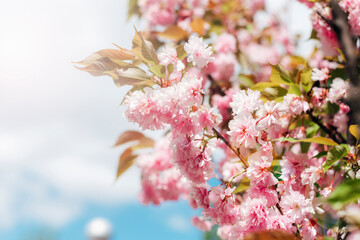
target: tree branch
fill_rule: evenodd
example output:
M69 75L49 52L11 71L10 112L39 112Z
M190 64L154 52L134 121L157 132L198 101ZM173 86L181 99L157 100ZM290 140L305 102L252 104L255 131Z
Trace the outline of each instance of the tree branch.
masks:
M327 127L323 124L319 118L313 115L313 110L310 110L308 114L312 121L318 125L325 133L329 135L330 138L334 141L339 144L344 143L346 143L346 141L341 134L336 131L336 129L331 129Z
M214 127L213 130L215 133L217 138L222 140L235 154L235 155L239 157L239 158L242 162L247 170L248 166L246 162L241 156L237 150L238 149L235 149L225 137L220 134L222 133L218 132Z
M352 35L350 31L350 27L348 22L347 15L341 8L336 0L331 0L330 5L332 13L332 20L327 19L320 14L320 15L331 27L335 33L346 61L345 62L350 83L351 87L350 88L349 96L346 101L350 108L349 117L349 125L354 124L360 125L360 106L359 102L360 90L359 78L358 61L356 53L356 38ZM348 133L348 140L349 144L354 144L354 138Z

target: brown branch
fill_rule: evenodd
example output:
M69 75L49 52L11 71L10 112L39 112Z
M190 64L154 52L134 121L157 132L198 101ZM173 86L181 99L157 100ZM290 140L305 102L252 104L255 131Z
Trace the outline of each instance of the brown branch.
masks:
M213 127L213 131L215 132L217 138L222 140L235 154L237 156L238 156L240 160L241 160L247 170L248 166L246 162L239 153L237 149L235 149L225 137L219 132L214 128Z
M347 15L341 8L336 0L331 0L330 5L332 13L332 20L326 18L320 14L321 18L329 24L335 33L346 61L345 64L347 69L347 73L349 78L351 87L350 88L349 96L346 101L350 108L349 117L349 125L354 124L358 124L360 127L360 106L359 101L360 91L359 76L358 63L358 59L356 53L356 38L352 35L350 31L350 27L348 22ZM355 139L348 133L348 142L353 145L355 143Z
M320 119L313 114L313 110L311 109L308 113L308 114L312 121L318 125L332 140L339 144L344 143L346 143L346 141L340 133L335 130L337 129L331 129L327 127L322 123Z

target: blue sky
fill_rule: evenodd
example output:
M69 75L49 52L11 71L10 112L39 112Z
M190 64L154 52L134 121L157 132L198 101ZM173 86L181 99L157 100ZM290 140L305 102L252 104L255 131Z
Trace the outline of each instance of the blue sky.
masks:
M110 148L122 131L138 128L124 120L120 105L126 89L118 89L109 78L91 76L74 68L72 62L81 60L99 49L112 48L112 42L129 49L134 32L133 23L140 30L142 25L134 20L126 22L127 0L0 0L0 7L0 165L0 240L25 239L24 236L42 231L52 230L61 240L84 239L84 226L93 217L104 217L109 219L113 225L116 239L160 239L200 239L201 233L190 225L189 220L194 213L185 202L177 203L168 203L160 207L145 207L138 203L137 196L140 188L139 173L135 167L114 182L117 161L121 150ZM294 0L272 0L271 8L275 9L285 2L291 2L292 14L288 15L286 21L292 23L293 32L300 32L310 24L305 21L304 8L299 9ZM159 133L146 132L150 137L157 137Z
M114 230L114 234L112 239L152 239L165 240L202 239L202 233L190 225L190 219L194 212L185 201L178 203L167 203L159 207L151 206L144 207L138 203L129 204L125 206L111 207L92 205L87 206L88 209L79 217L74 219L60 229L56 229L46 228L45 224L28 222L20 222L13 230L4 231L0 233L0 239L12 240L25 239L24 237L37 235L42 232L52 233L59 240L67 240L71 239L82 240L86 240L84 232L84 227L90 219L101 216L107 219L112 223Z

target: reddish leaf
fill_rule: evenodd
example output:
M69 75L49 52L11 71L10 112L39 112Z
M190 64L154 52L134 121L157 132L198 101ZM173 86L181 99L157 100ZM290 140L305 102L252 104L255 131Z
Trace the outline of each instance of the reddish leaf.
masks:
M142 139L146 137L141 133L136 131L127 131L123 133L122 133L118 138L114 146L115 147L116 147L128 142L133 141L141 140Z
M133 155L132 153L133 153L131 148L127 148L120 157L119 161L118 166L116 177L117 178L123 174L127 169L131 167L134 162L135 158L136 160L137 155Z
M285 231L279 230L265 230L267 231L263 231L254 233L247 234L244 239L245 240L300 240L296 236L291 233Z

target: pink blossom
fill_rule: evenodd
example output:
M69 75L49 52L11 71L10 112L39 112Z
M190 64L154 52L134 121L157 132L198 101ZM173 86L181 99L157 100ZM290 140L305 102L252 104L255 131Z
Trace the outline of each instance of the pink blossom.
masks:
M244 169L243 164L238 162L238 160L233 161L229 161L225 158L224 160L219 163L219 171L225 181L229 181L232 180L232 182L239 182L243 177L242 173L241 175L240 173L244 171ZM240 175L236 177L235 178L236 175ZM234 179L232 178L235 177Z
M176 14L175 10L179 3L179 1L177 0L139 0L138 3L140 10L144 17L148 21L150 26L153 25L168 25L174 23L176 18Z
M320 107L326 102L327 96L327 90L324 88L313 87L312 90L312 101L315 106Z
M305 218L301 228L302 239L307 240L315 240L317 235L317 230L314 224L314 221L309 219Z
M160 63L161 64L167 67L169 64L173 64L174 68L176 71L180 71L184 69L185 67L183 63L179 60L177 56L177 52L175 48L171 45L168 44L164 46L158 54L158 56Z
M301 181L300 177L305 168L305 164L308 160L308 158L306 154L302 154L298 152L300 151L295 152L291 151L287 151L284 155L282 161L280 161L280 164L282 173L281 178L285 181L290 181L294 184L299 183L297 184L301 183ZM303 187L298 185L298 188ZM295 182L294 182L291 180L295 180Z
M333 187L331 186L329 187L327 187L321 190L320 193L323 197L327 198L331 193L333 191Z
M234 119L229 122L229 127L230 131L227 132L231 138L232 141L236 147L243 145L247 148L254 148L256 144L256 139L259 135L259 133L255 128L256 121L250 116L246 117L247 116L240 115L240 116Z
M212 226L212 225L211 221L207 221L202 217L201 217L196 216L191 219L191 223L200 230L206 232L211 230Z
M193 35L193 36L190 37L189 41L185 44L184 48L185 50L189 55L187 59L188 62L193 62L194 66L201 68L205 67L208 63L213 61L215 57L211 57L212 54L211 47L208 47L208 45L204 43L202 38L197 37Z
M313 210L310 199L305 199L305 197L300 192L292 190L282 196L281 199L280 204L279 204L282 209L283 213L290 217L294 222L299 224L305 217L307 213L313 212Z
M321 166L315 167L316 166L312 166L310 167L305 169L301 174L301 181L303 185L308 185L312 188L313 188L315 183L319 180L323 172L323 170Z
M235 93L236 95L236 90L233 88L230 89L226 91L224 96L221 96L217 94L213 96L211 100L212 102L212 106L216 107L219 111L222 117L223 121L229 120L231 116L230 109L230 102L232 102L232 98Z
M211 160L211 156L210 149L206 147L206 151L202 151L196 144L197 143L187 137L183 136L179 136L176 138L172 139L171 145L173 150L173 157L175 165L179 168L180 172L189 180L196 184L202 184L204 183L214 176L214 164Z
M279 116L279 111L281 108L281 104L273 101L267 101L263 106L257 113L257 114L260 118L261 119L257 120L257 127L261 129L264 128L266 128L273 124L277 123Z
M203 210L203 215L207 218L211 218L212 222L221 226L228 224L236 224L239 213L239 209L235 206L231 192L234 190L229 188L227 190L219 186L217 187L212 187L209 196L210 200L212 204L212 207Z
M303 112L307 112L305 111L309 110L309 105L306 101L302 100L299 96L292 94L288 94L284 96L284 102L283 100L282 110L289 111L289 113L295 115L299 115Z
M242 203L240 208L241 210L241 221L233 227L231 234L231 239L242 239L246 234L260 230L267 229L268 224L269 220L269 211L267 207L267 200L261 197L259 198L253 198L255 199L248 198Z
M152 203L157 205L164 201L171 200L178 200L181 195L187 192L186 180L182 179L182 175L178 171L178 170L174 168L169 168L171 169L164 170L160 172L154 172L143 174L141 183L142 185L142 191L139 196L140 200L143 204L147 204Z
M338 132L342 133L346 132L347 128L347 124L349 120L348 116L340 110L339 112L335 114L333 120L333 124L337 129Z
M310 8L312 8L314 4L314 3L308 0L298 0L298 1L303 3Z
M349 17L348 15L349 21L349 23L351 27L352 34L356 36L359 36L360 34L360 3L358 3L357 7L349 11Z
M270 210L269 208L270 214L268 225L268 227L266 228L270 229L277 230L275 229L283 230L291 232L295 232L296 230L297 229L293 226L293 222L291 218L286 215L282 215L277 209L271 208Z
M348 82L347 82L340 78L335 78L332 83L331 86L331 87L328 93L328 100L333 103L335 103L339 100L347 96L350 87Z
M249 61L256 64L265 65L269 63L273 64L277 64L280 60L279 55L275 47L262 45L255 43L252 42L244 49L243 50L246 55L249 59Z
M209 0L186 0L187 5L188 9L189 9L193 11L193 15L198 18L202 18L205 13L206 8L209 2Z
M246 90L248 91L242 90L241 90L236 94L233 96L233 100L230 104L231 107L234 115L248 115L262 106L262 100L260 100L260 92L258 91L254 91L250 89Z
M248 178L252 181L261 182L261 184L265 186L265 187L269 186L274 185L278 182L274 175L269 171L270 167L271 167L272 157L270 158L261 155L261 152L257 152L253 154L248 158L249 166L246 173Z
M216 55L214 62L212 63L214 71L210 75L217 81L229 81L234 74L234 68L237 63L237 61L234 55L230 53L229 54L221 53Z
M192 186L190 190L189 197L189 203L191 207L195 209L198 208L208 208L209 206L209 197L207 189L203 186Z
M279 201L279 197L277 191L266 186L268 185L268 184L264 184L260 182L252 182L250 187L247 192L249 197L252 198L257 198L264 197L266 200L266 204L268 207L276 205ZM270 185L274 185L272 184L270 184Z
M334 56L338 55L338 53L336 49L340 47L337 40L336 35L330 26L320 17L319 13L323 16L328 19L332 19L331 15L331 11L329 7L324 7L319 3L315 3L314 7L313 8L313 12L311 18L314 30L318 31L317 32L317 36L320 40L322 44L321 48L324 53L329 56Z
M311 79L314 81L323 81L328 79L329 77L329 69L327 68L317 69L319 68L315 68L312 70Z
M233 54L236 50L236 38L232 35L228 33L222 33L218 38L215 43L214 46L214 50L217 52L221 52L226 53L233 52Z
M217 235L221 238L219 239L225 240L230 239L231 232L232 228L232 225L222 225L224 226L219 226L219 227L217 231Z

